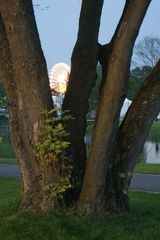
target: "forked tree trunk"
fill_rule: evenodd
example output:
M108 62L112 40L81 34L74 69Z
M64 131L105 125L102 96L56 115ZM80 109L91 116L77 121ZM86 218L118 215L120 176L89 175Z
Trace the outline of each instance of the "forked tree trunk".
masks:
M133 46L147 9L149 5L150 1L146 0L137 0L133 1L130 1L125 10L124 18L122 20L115 40L108 67L106 81L102 90L96 123L94 131L90 154L87 161L86 170L81 193L80 198L77 204L77 211L88 211L88 213L104 210L105 202L104 194L107 169L109 168L109 160L111 155L111 151L114 146L114 141L116 137L118 129L120 111L125 97L129 75L130 60L131 58Z
M11 138L12 142L20 168L23 181L23 195L21 205L21 209L25 211L41 211L54 207L55 202L50 193L44 192L44 187L49 183L56 181L55 172L53 168L49 166L44 162L38 160L35 154L37 140L37 130L40 130L44 123L43 111L51 109L53 106L49 84L46 65L41 47L36 25L31 0L12 0L8 1L0 1L0 70L5 88L9 99L10 125Z
M63 110L69 110L73 120L67 122L66 127L67 131L71 134L71 140L72 142L71 149L74 162L74 183L75 187L79 193L83 178L85 165L86 155L86 150L85 146L84 137L86 129L86 115L88 111L89 104L88 101L90 93L96 77L96 67L98 58L98 51L97 47L99 27L100 23L101 12L103 4L103 0L83 0L82 3L79 25L78 37L72 54L71 63L71 72L67 89L63 104Z
M139 155L142 150L143 146L148 134L150 128L154 120L160 111L160 60L147 78L141 88L129 109L119 129L119 132L117 144L115 147L111 161L112 168L110 168L110 173L107 177L111 180L109 181L106 187L106 206L109 212L115 210L117 211L124 212L129 210L128 195L128 189L132 175L133 170L137 162Z

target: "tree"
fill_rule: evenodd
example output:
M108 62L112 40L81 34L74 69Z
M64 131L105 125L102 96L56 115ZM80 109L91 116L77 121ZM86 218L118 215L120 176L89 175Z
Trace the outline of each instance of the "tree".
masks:
M136 59L135 59L138 64L141 63L143 65L149 66L153 68L156 64L160 57L160 38L155 36L147 36L143 38L145 39L139 41L135 46L134 52Z
M63 111L68 110L73 118L63 124L69 134L66 138L70 140L70 147L65 153L65 157L72 156L72 189L65 193L64 200L65 204L76 208L77 212L85 212L89 213L109 211L127 212L129 208L128 201L128 188L133 169L155 115L160 111L160 85L159 81L160 67L159 61L148 77L135 98L123 122L119 126L120 111L127 92L130 64L134 43L147 10L151 1L145 0L127 0L121 17L111 41L104 45L98 44L98 36L103 0L83 0L80 16L78 37L72 55L72 64L69 82L63 105ZM36 146L40 139L37 135L37 130L42 131L45 121L42 112L53 107L44 57L42 52L35 22L31 0L10 0L10 4L6 1L0 2L0 60L0 71L9 100L10 110L10 123L12 140L16 155L19 162L24 184L23 197L20 209L27 211L42 211L59 206L57 200L50 192L44 191L44 187L49 184L57 184L56 174L57 168L47 164L44 159L39 159L35 154ZM96 78L96 68L98 60L102 66L102 82L100 87L97 113L90 153L87 159L84 139L86 124L86 116L89 106L89 97Z
M75 195L78 196L81 186L85 168L86 154L86 149L84 139L86 128L86 115L88 111L89 105L89 98L92 87L94 85L96 77L96 69L98 58L98 49L97 47L101 13L103 4L103 0L98 0L93 2L92 0L83 0L82 4L79 23L79 28L77 40L72 54L71 61L71 71L68 84L67 91L63 103L62 111L69 110L71 115L73 119L67 123L65 127L71 136L71 150L74 161L74 170L75 174L74 178L75 188Z
M151 72L152 68L148 66L144 66L142 67L137 67L131 70L130 75L129 83L128 85L127 96L130 100L134 100L133 99L136 95L141 86L145 79L149 74Z
M116 186L114 191L110 191L111 188L108 187L108 196L111 196L111 199L108 199L112 208L120 206L121 210L125 211L128 204L128 198L127 194L128 188L134 167L135 167L139 155L142 150L145 140L147 137L150 128L153 122L160 110L159 103L160 105L160 85L159 81L160 67L160 61L158 61L155 67L150 74L146 79L139 91L127 113L121 125L120 124L117 140L117 145L112 154L112 158L114 163L110 170L111 176L109 176L111 184L112 185Z
M133 46L136 38L150 1L127 1L121 18L110 44L111 48L108 61L105 61L105 68L108 68L104 72L106 74L101 93L97 115L96 123L94 131L90 154L87 160L87 164L80 197L78 203L78 210L91 212L100 211L104 208L106 201L105 191L107 172L109 168L114 162L110 161L112 152L115 148L118 131L120 111L125 97L129 75L129 69ZM125 209L123 205L116 206L121 210L127 210L128 204L126 203Z
M43 111L51 109L53 106L45 61L41 47L36 25L31 1L25 0L13 0L9 1L0 1L0 70L5 89L7 93L9 102L10 126L11 138L15 153L20 166L20 169L23 180L23 196L21 204L21 209L28 211L38 211L47 209L54 206L54 202L50 195L46 193L43 189L46 184L55 180L55 170L50 166L46 165L36 157L35 153L37 138L37 131L40 130L44 122Z

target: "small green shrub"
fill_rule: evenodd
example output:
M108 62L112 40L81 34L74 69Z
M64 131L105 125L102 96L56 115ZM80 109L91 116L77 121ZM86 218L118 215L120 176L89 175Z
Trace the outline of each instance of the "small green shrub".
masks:
M45 124L43 128L37 134L39 140L37 144L36 155L44 165L51 165L55 170L56 178L57 178L55 182L54 183L52 182L44 186L44 191L46 191L50 193L55 199L63 199L63 195L68 189L72 187L71 182L71 175L72 169L71 158L67 156L66 158L66 153L69 147L70 143L68 140L69 135L65 129L64 128L63 123L64 123L72 118L71 117L68 113L69 112L63 112L63 117L59 117L55 116L55 113L56 109L54 109L49 112L44 112L45 118Z
M148 141L151 141L153 143L159 143L160 141L160 122L154 122L149 132L148 139Z

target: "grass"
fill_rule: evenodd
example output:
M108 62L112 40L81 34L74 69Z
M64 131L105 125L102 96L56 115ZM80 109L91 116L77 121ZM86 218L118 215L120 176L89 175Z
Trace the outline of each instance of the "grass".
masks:
M8 141L1 141L0 144L0 163L15 164L17 163L13 149L11 143Z
M160 195L156 195L145 193L130 192L131 206L131 211L128 215L98 216L77 216L70 213L66 213L65 211L60 211L54 214L52 212L44 214L34 215L16 213L18 202L19 204L21 183L20 180L14 179L8 179L0 178L0 239L3 240L72 240L137 240L151 240L149 239L159 240L160 232L160 214L159 216L160 208Z
M149 174L160 174L160 164L152 164L138 163L135 168L134 172L136 173Z
M21 182L19 179L9 178L2 178L1 176L0 181L0 217L1 217L6 214L9 214L15 211L15 207L17 203L20 198ZM1 236L0 238L1 240Z
M14 158L4 158L0 157L0 163L13 164L17 164L17 160Z
M15 158L15 156L12 146L10 142L1 142L0 145L0 157L5 158Z

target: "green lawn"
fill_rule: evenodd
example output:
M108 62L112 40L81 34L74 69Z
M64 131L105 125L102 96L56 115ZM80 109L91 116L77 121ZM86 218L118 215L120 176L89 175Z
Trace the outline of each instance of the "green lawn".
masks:
M4 158L0 157L0 163L14 164L17 164L17 160L14 158Z
M134 172L138 173L147 174L160 174L160 164L151 164L139 163L135 168Z
M5 158L15 158L15 156L12 146L10 142L2 142L4 141L0 142L0 157Z
M21 184L20 180L0 178L0 240L73 240L152 240L159 240L160 238L160 195L154 195L154 194L130 192L131 211L128 215L112 216L95 216L91 217L83 216L78 216L60 211L62 212L35 215L17 214L16 211L20 197L20 188Z

